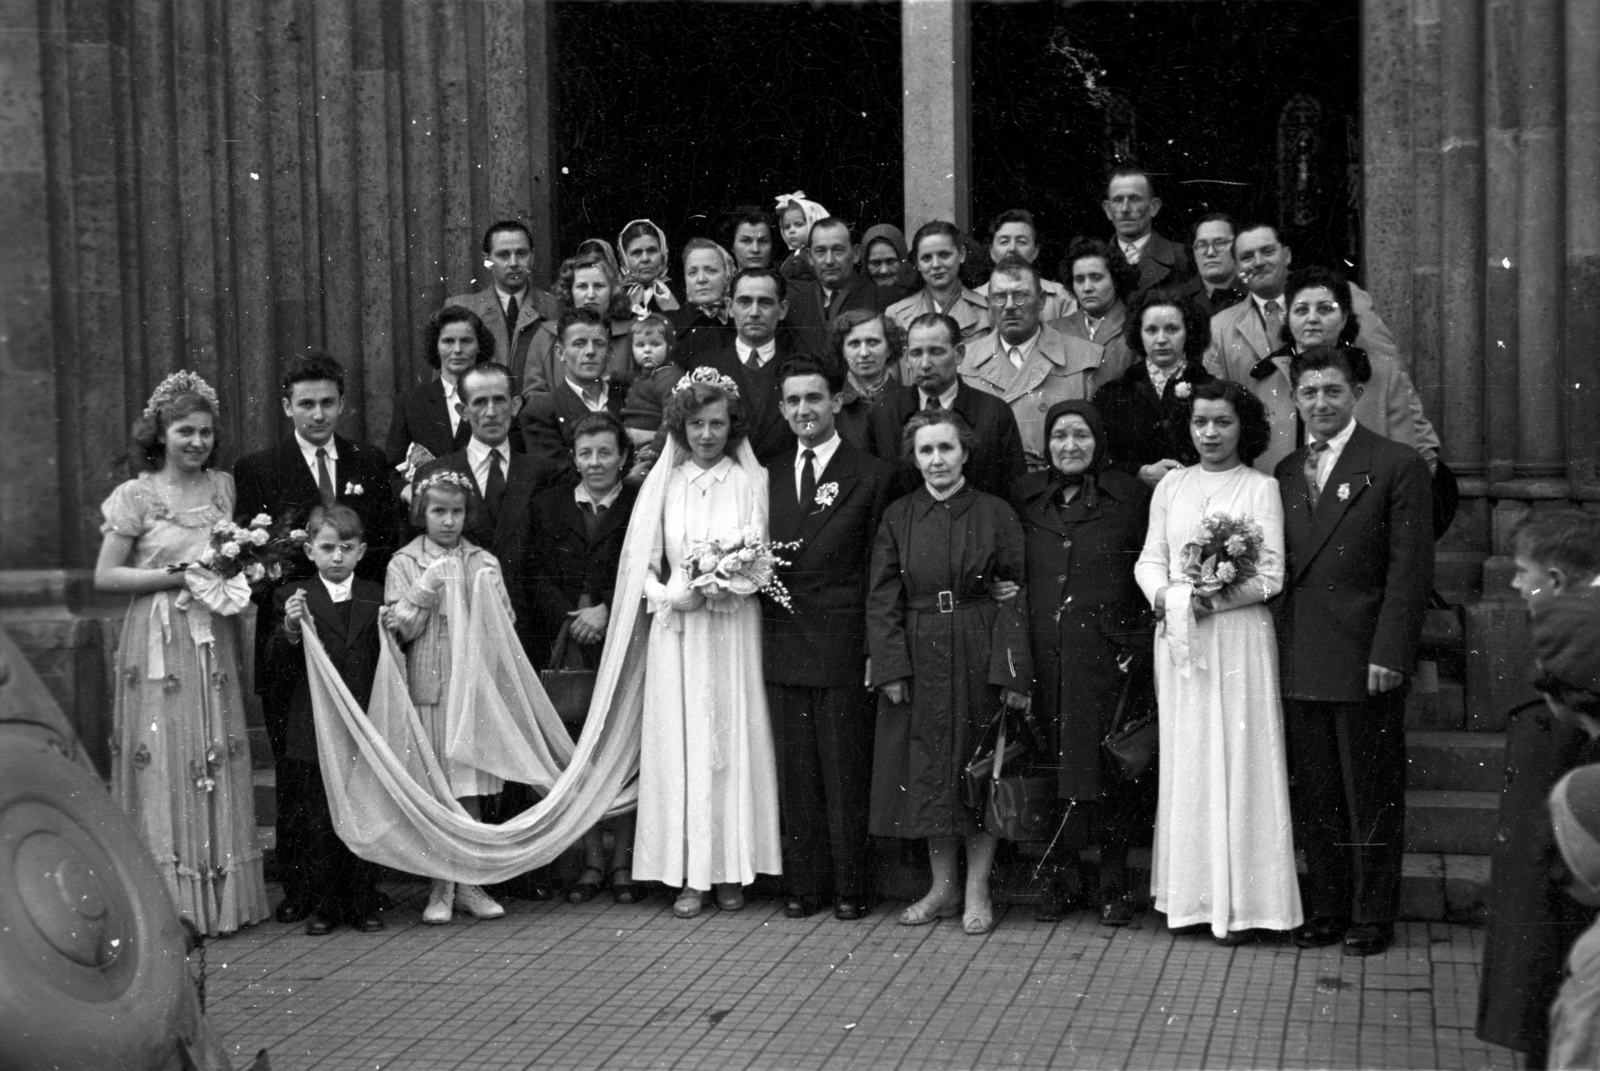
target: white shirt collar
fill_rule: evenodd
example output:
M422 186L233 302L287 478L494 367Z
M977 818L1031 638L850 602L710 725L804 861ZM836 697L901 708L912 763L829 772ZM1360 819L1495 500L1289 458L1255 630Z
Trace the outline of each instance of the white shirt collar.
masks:
M966 483L965 477L963 474L952 487L943 492L936 491L925 483L924 487L936 501L946 501L958 493L964 488Z
M941 408L951 409L960 386L959 376L942 394L938 396ZM918 387L919 408L926 408L929 396Z
M1268 301L1274 301L1277 303L1280 315L1285 313L1284 295L1279 295L1278 297L1269 299L1261 297L1252 290L1250 296L1257 309L1262 315L1264 320Z
M325 588L332 602L338 604L349 601L352 597L353 579L353 574L343 582L338 584L330 583L326 578L319 575L319 579Z
M607 391L606 384L603 379L597 383L597 398L592 398L584 392L583 387L568 376L565 380L566 384L579 399L583 402L590 412L598 412L606 410Z
M995 330L995 337L999 353L1006 358L1009 364L1009 354L1012 347L1019 348L1024 365L1037 343L1042 333L1042 325L1035 330L1032 336L1020 343L1013 344L1008 342L1000 335L998 326Z
M1174 366L1169 370L1162 369L1153 361L1146 359L1146 368L1148 377L1157 394L1161 396L1167 383L1181 373L1184 367L1180 364Z
M1352 418L1344 428L1327 442L1328 449L1318 458L1317 479L1319 489L1326 483L1343 450L1348 443L1358 423ZM1308 428L1307 446L1317 439L1310 433Z
M826 470L842 440L836 428L828 440L814 447L807 447L797 442L794 460L797 496L799 489L799 481L804 465L803 452L810 448L814 454L814 475L819 479Z
M586 485L581 481L574 487L574 500L581 505L584 502L589 502L597 507L609 509L620 495L623 485L621 480L609 491L599 499L595 499Z
M316 452L319 447L306 441L297 430L294 436L302 454L307 462L314 470L316 465ZM325 450L327 459L331 461L338 461L338 452L335 436L331 436L321 448Z
M1125 240L1118 236L1118 246L1124 250L1134 250L1142 253L1149 242L1154 233L1152 229L1147 231L1139 238L1130 242Z
M712 483L720 482L725 479L733 466L733 459L725 454L711 469L703 469L691 457L679 465L687 470L687 479L690 484L698 486L702 490L707 490Z
M763 367L772 360L775 355L776 336L760 346L753 348L759 359L758 367ZM748 364L752 348L743 338L736 338L736 350L741 364Z
M496 284L495 289L502 313L507 312L510 299L515 296L519 303L519 320L522 308L525 307L529 294L529 288L525 286L522 290L513 295L512 293L502 289Z
M509 480L510 457L511 453L509 440L493 448L474 436L468 441L466 452L472 475L480 492L486 490L490 466L489 460L491 452L498 452L501 457L502 474Z

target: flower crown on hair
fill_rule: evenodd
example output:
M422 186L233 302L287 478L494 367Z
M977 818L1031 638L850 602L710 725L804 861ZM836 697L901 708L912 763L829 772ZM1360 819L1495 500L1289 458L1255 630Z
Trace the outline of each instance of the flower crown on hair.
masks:
M160 382L148 400L142 415L145 419L154 418L162 406L185 394L196 394L205 400L215 409L219 407L217 392L198 374L184 369L169 375Z
M674 394L691 389L698 384L712 386L735 398L739 396L738 386L730 377L718 373L716 369L708 366L701 366L682 376L673 389Z
M430 490L447 485L464 493L470 495L473 489L473 485L467 476L450 469L444 469L429 475L416 486L415 494L419 496L424 494Z

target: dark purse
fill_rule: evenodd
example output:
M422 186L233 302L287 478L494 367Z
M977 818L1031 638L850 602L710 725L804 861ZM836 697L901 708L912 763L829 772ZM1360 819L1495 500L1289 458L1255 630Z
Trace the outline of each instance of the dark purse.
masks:
M562 624L553 646L550 667L540 672L540 680L552 704L564 723L580 727L585 721L596 683L597 671L585 668L577 645L570 642L571 619Z
M1152 705L1141 713L1129 712L1129 701L1134 676L1130 673L1123 686L1110 728L1100 745L1112 769L1123 782L1134 782L1147 771L1156 753L1159 735L1156 707Z
M967 766L964 786L975 804L975 816L986 833L1013 841L1037 841L1048 837L1056 811L1056 779L1053 775L1007 774L1005 768L1008 762L1020 767L1018 760L1030 749L1019 741L1007 742L1008 709L1003 706L995 720L998 726L995 746L986 756L981 751Z

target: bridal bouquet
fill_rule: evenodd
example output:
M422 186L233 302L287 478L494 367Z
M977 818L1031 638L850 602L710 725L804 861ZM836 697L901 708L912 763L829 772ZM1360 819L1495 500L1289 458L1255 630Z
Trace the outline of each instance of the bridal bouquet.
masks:
M238 613L248 604L251 590L265 582L282 577L285 562L298 553L308 534L303 529L292 529L286 524L275 529L270 516L260 513L245 527L223 519L213 526L208 544L196 562L174 565L169 571L185 573L190 595L213 611L226 616Z
M1197 596L1209 598L1233 593L1246 581L1255 576L1264 542L1264 532L1252 518L1218 513L1203 518L1181 552L1181 565Z
M776 568L790 564L777 553L798 548L799 542L778 543L760 538L752 527L742 531L734 531L720 538L700 541L690 546L682 564L689 577L688 587L702 589L717 585L741 595L763 592L787 609L792 609L788 591L776 574Z

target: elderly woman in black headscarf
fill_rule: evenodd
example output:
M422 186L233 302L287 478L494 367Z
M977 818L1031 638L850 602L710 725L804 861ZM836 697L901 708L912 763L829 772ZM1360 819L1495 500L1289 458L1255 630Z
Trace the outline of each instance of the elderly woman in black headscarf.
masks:
M1102 743L1121 709L1123 722L1153 708L1152 618L1132 572L1143 546L1152 492L1135 476L1108 468L1107 437L1097 408L1086 400L1057 402L1046 414L1043 450L1050 467L1018 479L1011 497L1024 526L1031 640L1035 662L1033 722L1051 735L1058 771L1058 796L1086 819L1089 844L1099 846L1099 875L1086 874L1083 889L1095 901L1103 925L1124 925L1132 920L1132 901L1125 876L1129 843L1147 843L1154 819L1155 779L1153 767L1132 783L1102 758ZM1068 867L1058 863L1052 873L1052 892L1039 916L1058 918L1072 906ZM1076 837L1062 836L1054 852L1074 854Z

